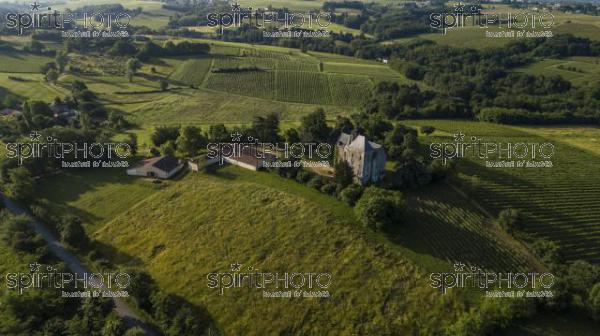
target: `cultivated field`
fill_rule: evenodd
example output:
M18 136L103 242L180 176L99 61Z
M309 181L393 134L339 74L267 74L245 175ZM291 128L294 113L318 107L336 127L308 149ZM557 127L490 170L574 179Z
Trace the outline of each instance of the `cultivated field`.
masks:
M597 85L600 81L600 58L596 57L570 57L563 59L543 59L531 65L521 69L519 71L530 74L537 75L559 75L568 80L575 86L588 86Z
M412 125L432 125L448 134L463 132L467 138L474 136L482 138L482 142L542 143L549 142L554 145L553 168L485 168L485 160L474 158L459 161L459 170L467 175L473 189L472 194L475 199L496 214L502 209L511 208L520 209L525 216L525 231L537 238L543 238L557 242L561 247L566 258L570 260L581 259L600 264L600 175L600 157L598 153L598 139L600 135L600 128L573 128L515 127L471 122L449 121L408 122ZM434 134L429 141L453 142L452 136L438 136Z

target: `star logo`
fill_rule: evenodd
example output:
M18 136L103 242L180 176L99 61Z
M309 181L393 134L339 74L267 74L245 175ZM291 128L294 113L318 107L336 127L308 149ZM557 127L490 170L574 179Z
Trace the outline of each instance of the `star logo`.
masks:
M241 140L242 134L238 133L240 132L234 132L236 133L232 133L231 136L233 142L239 142Z
M232 9L232 11L240 11L240 4L236 2L236 3L231 5Z
M463 271L463 270L466 265L461 262L458 262L453 265L455 271Z
M32 11L38 11L40 7L40 4L37 2L33 2L35 3L31 3L30 6Z
M465 134L464 134L461 132L454 134L454 140L457 142L463 142L464 140Z
M41 266L41 264L37 263L37 261L31 264L29 264L29 268L31 273L36 272L38 271Z
M237 262L235 263L230 265L231 267L231 271L236 272L240 270L242 265Z
M31 141L39 142L41 137L41 134L37 132L34 132L30 134L30 137Z

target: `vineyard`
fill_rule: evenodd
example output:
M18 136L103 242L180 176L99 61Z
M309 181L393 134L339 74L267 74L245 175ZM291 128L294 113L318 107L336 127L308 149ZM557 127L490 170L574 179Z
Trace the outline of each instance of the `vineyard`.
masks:
M538 143L550 142L554 145L553 168L485 168L485 161L477 158L464 159L459 162L460 170L469 176L473 197L479 201L483 206L496 214L503 209L512 208L519 209L524 215L525 231L534 237L554 241L561 247L562 254L569 260L583 259L595 263L600 263L600 173L600 156L580 145L576 147L561 139L560 133L553 131L553 137L546 138L539 136L538 127L532 133L523 128L485 124L451 121L410 122L414 125L428 124L446 132L449 136L444 137L436 136L433 141L452 141L451 134L461 132L469 136L481 137L485 142ZM588 140L593 141L600 136L600 130L592 129L596 134Z
M207 88L214 90L223 91L236 94L250 96L267 99L274 99L275 92L277 91L275 83L275 73L271 71L244 71L246 72L223 73L210 73L207 82Z
M200 60L184 61L169 78L176 82L198 84L205 76L207 71L209 72L202 86L208 89L263 99L309 104L341 106L360 106L365 100L374 83L381 80L407 82L406 78L393 71L386 65L371 61L357 61L351 57L340 56L330 59L325 58L324 54L305 54L294 51L279 51L275 49L243 47L236 47L225 44L211 44L212 65L209 70L206 63L197 64Z
M189 84L200 85L203 81L206 74L209 70L211 65L211 58L199 58L195 59L188 59L181 63L169 77L169 79L178 82L185 84Z
M453 190L446 186L438 185L429 190L420 191L407 194L407 214L403 229L395 239L406 246L420 242L427 253L435 257L451 263L463 263L467 265L493 271L514 271L531 269L524 255L505 242L509 239L503 240L490 219L486 217L462 198Z

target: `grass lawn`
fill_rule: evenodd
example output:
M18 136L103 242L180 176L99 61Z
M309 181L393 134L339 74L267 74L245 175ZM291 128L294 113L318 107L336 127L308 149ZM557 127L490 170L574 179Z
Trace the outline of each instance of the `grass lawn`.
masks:
M122 264L137 265L149 271L163 288L206 308L225 333L238 334L259 330L266 334L283 332L304 333L332 330L341 332L382 333L386 330L411 334L419 329L433 332L453 319L459 311L450 307L459 303L453 293L443 296L428 286L428 281L414 265L395 249L366 238L356 225L350 208L335 199L270 173L255 173L231 165L210 174L202 173L190 174L166 189L129 208L98 231L95 237L110 247L111 259ZM222 296L204 284L208 272L227 272L233 262L240 262L243 266L270 272L328 272L332 273L331 299L263 299L260 291L244 288L226 290ZM173 274L187 274L180 278Z
M126 175L124 168L103 168L105 169L83 170L75 172L63 172L45 179L36 186L36 197L45 203L51 204L50 208L56 216L68 213L79 216L85 224L86 228L90 233L95 231L107 222L159 190L159 188L148 180ZM161 188L166 187L170 182L166 182Z

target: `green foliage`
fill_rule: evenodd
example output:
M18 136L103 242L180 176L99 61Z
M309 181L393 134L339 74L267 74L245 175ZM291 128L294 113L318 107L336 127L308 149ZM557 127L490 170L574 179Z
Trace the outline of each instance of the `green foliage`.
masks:
M592 316L596 321L600 321L600 282L594 285L590 290L588 298L588 306L592 314Z
M77 217L70 215L66 215L61 219L60 228L60 232L61 240L66 243L75 248L80 249L86 248L89 244L89 239L82 225L81 220Z
M191 158L197 155L200 149L207 146L207 140L201 132L199 128L192 126L186 126L182 128L181 133L177 139L176 144L177 150L181 155L179 156L187 157Z
M353 206L360 198L362 194L363 190L363 189L360 185L354 184L352 184L347 187L343 189L340 195L341 200L347 203L348 205Z
M344 188L351 184L354 178L354 173L349 163L343 160L340 160L334 164L334 174L333 181L337 184Z
M155 146L159 147L165 143L170 140L175 141L177 140L180 134L180 126L158 126L151 135L152 142Z
M275 113L271 113L263 117L261 116L254 117L250 131L256 139L264 143L278 143L280 138L279 133L280 128L279 123L279 115Z
M402 214L404 210L404 201L401 193L394 191L386 190L371 186L365 189L362 196L355 205L355 212L360 221L366 226L381 231L387 231L400 224L402 220Z
M513 234L523 229L523 220L519 210L515 209L505 209L500 212L497 221L501 228L502 228L507 232Z
M162 79L161 78L159 85L160 83L160 87L161 91L166 91L168 89L169 85L169 84L166 80Z
M58 69L61 73L65 71L65 69L68 64L70 59L69 58L68 54L64 52L58 52L55 58L55 62L57 65Z
M301 140L308 143L318 143L327 142L330 134L330 129L327 124L326 121L325 113L323 109L319 109L301 118L300 134Z
M558 245L554 242L542 239L540 239L535 241L532 245L532 247L538 257L546 264L557 264L561 262L562 258L561 259L560 249Z
M160 153L165 156L175 156L177 149L176 142L172 140L168 140L168 141L161 145L160 148Z
M18 200L24 200L28 199L32 196L34 181L28 169L22 166L15 168L9 170L7 175L8 179L2 188L5 194L10 198Z

